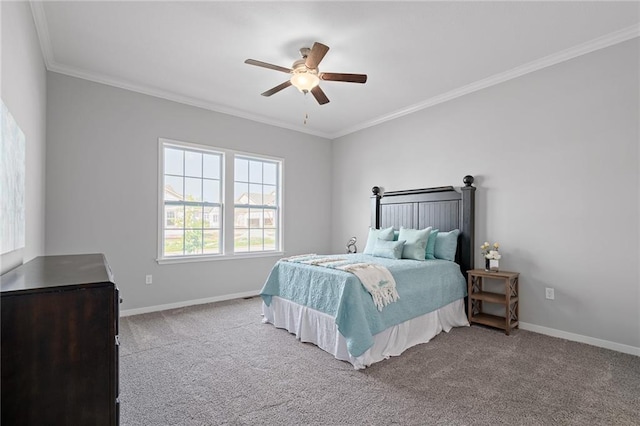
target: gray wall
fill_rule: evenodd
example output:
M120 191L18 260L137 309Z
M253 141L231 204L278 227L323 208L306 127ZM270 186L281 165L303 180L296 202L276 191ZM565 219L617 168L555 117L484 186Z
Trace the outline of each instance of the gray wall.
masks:
M461 184L465 174L475 175L477 186L476 242L478 246L484 241L500 241L503 253L502 268L521 272L520 319L536 330L550 329L640 348L639 242L639 41L634 39L389 122L333 140L333 250L341 250L348 238L355 234L364 247L370 217L368 199L371 187L377 185L392 190ZM555 287L555 300L545 300L544 287ZM478 252L475 265L483 265Z
M23 132L26 140L25 215L25 247L6 254L0 257L0 274L37 256L44 254L45 244L45 184L44 180L45 160L46 112L46 71L30 7L27 2L0 2L1 24L1 97Z
M259 291L277 257L271 257L157 265L158 169L158 141L160 137L284 158L284 247L287 253L328 251L330 244L330 192L316 190L329 184L331 165L331 143L327 140L242 119L54 73L48 73L48 124L46 254L99 252L105 254L113 270L124 300L122 309L134 309ZM153 285L145 285L145 274L153 274Z

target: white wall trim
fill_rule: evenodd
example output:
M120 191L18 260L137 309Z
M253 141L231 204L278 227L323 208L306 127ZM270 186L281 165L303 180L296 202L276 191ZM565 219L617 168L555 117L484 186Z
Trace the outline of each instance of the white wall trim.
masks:
M180 308L197 305L223 301L242 298L253 297L259 295L259 291L250 291L248 292L238 293L208 298L198 299L179 302L168 304L145 307L125 310L120 311L120 317L123 317L148 313Z
M519 322L519 328L521 329L568 340L587 344L636 356L640 356L640 348L600 339L559 330L528 323Z
M54 55L47 22L43 4L40 2L29 1L35 24L37 34L46 68L49 69L54 60Z

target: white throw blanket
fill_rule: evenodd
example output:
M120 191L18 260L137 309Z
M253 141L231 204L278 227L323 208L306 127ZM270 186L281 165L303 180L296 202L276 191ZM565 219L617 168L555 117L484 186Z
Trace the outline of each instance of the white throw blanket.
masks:
M378 310L382 311L383 307L399 299L395 280L387 268L381 265L364 263L357 263L338 266L335 268L352 273L358 277L363 285L371 295Z

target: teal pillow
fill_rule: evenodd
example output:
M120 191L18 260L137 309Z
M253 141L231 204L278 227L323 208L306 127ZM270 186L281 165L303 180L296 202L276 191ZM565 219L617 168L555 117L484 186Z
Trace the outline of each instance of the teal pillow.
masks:
M436 259L434 252L435 254L435 248L436 240L439 230L437 229L432 229L430 234L428 240L426 248L426 259L427 259L431 260Z
M399 239L399 231L395 231L394 229L393 233L394 233L393 241L398 241Z
M378 239L373 252L373 256L394 259L400 259L403 252L403 247L406 241L390 241L386 240Z
M373 251L374 251L377 240L380 239L390 241L393 239L393 227L382 229L376 229L370 228L368 237L366 245L363 254L373 255Z
M402 258L404 259L425 260L426 247L431 230L431 226L422 230L410 229L402 227L401 226L398 239L406 241L402 253Z
M438 232L436 239L434 252L435 258L444 260L455 261L455 255L456 253L458 236L460 232L458 229L447 232Z

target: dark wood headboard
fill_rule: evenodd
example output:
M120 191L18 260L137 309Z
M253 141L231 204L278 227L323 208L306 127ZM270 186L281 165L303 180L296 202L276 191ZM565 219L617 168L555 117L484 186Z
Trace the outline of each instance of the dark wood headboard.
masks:
M474 180L473 176L465 176L463 180L464 186L458 190L451 186L398 191L381 192L379 187L373 187L371 199L371 227L377 229L393 226L397 231L401 226L414 229L423 229L429 226L444 232L456 229L460 230L456 258L456 262L460 265L462 273L466 277L466 271L474 268L474 252L475 242L474 238L475 194L476 187L472 186Z

